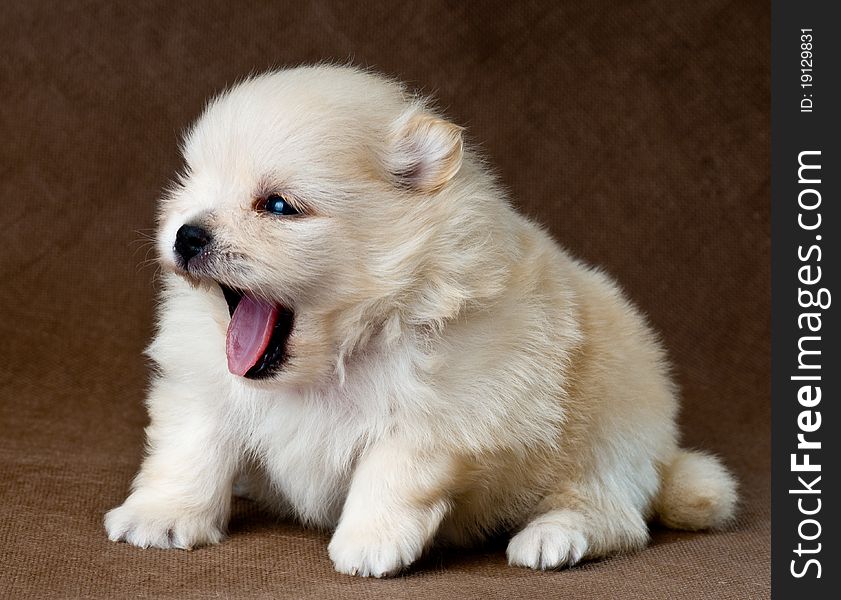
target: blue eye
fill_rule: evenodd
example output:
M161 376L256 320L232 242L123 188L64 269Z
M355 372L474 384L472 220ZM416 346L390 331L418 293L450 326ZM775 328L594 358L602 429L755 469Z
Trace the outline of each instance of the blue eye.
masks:
M266 198L263 208L266 212L281 216L290 216L299 214L297 210L287 201L281 196L276 194L272 194Z

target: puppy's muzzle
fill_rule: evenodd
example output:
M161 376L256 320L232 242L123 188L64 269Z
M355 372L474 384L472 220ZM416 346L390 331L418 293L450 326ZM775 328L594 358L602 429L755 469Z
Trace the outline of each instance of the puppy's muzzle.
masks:
M184 266L194 257L201 253L210 242L212 238L209 232L202 228L194 225L184 224L178 229L174 246L176 253L182 258Z

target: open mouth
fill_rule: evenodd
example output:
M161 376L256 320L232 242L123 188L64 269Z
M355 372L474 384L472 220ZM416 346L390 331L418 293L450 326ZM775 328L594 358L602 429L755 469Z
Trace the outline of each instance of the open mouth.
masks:
M226 352L229 372L250 379L261 379L269 376L281 368L287 357L287 342L292 330L294 313L289 309L266 301L244 292L219 284L229 308L231 319L227 332L226 343Z

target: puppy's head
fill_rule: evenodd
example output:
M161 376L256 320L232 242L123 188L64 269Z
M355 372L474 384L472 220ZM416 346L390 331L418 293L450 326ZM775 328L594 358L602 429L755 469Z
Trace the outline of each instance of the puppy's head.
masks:
M461 128L442 119L395 82L350 68L320 66L275 72L248 80L212 101L187 135L184 144L185 169L178 182L160 203L158 248L162 264L227 303L230 314L226 344L229 371L242 377L301 383L328 375L373 334L399 335L409 325L440 321L458 310L473 292L466 288L469 278L458 272L488 230L481 222L493 220L478 200L465 202L463 195L480 196L481 169L466 168Z

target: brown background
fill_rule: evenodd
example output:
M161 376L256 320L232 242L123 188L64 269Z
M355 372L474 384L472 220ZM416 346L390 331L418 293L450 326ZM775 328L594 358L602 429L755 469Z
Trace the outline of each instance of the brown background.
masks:
M381 597L760 598L769 596L769 47L770 17L768 2L709 0L690 2L420 2L413 8L390 2L78 2L4 1L0 18L0 227L0 597ZM193 552L145 550L107 542L100 521L105 510L120 503L141 457L146 368L140 354L151 333L155 267L142 266L156 196L179 165L177 138L211 94L254 70L328 58L374 66L437 95L443 108L489 156L521 209L547 225L570 250L616 275L662 333L685 395L682 422L687 443L718 452L742 481L743 506L737 526L727 533L701 534L655 530L652 547L639 554L590 563L559 573L534 573L505 566L504 542L471 552L434 553L404 577L389 581L358 580L334 574L326 553L327 536L271 521L246 503L237 504L229 541Z

